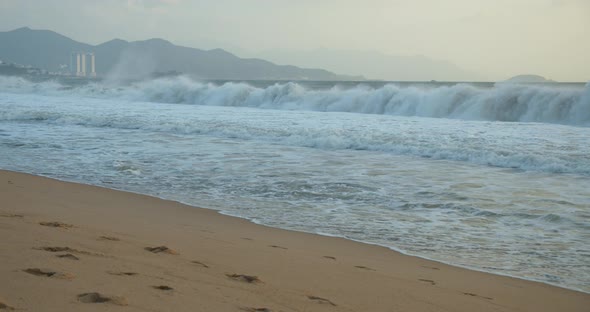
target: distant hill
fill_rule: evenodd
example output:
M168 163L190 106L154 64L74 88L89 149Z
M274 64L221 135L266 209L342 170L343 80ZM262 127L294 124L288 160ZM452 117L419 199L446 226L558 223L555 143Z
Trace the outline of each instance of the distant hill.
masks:
M269 50L254 55L281 64L292 64L307 67L321 67L331 71L353 74L361 74L370 79L401 81L429 81L433 80L444 81L487 81L486 77L467 71L448 61L432 59L422 55L391 55L373 51L362 51L327 49L323 48L314 50L304 51Z
M189 74L204 79L270 80L363 80L363 76L351 76L339 75L323 69L312 69L286 65L277 65L261 59L251 58L241 58L221 49L203 50L175 45L163 39L154 39L132 42L116 39L95 46L79 42L49 30L34 30L24 27L12 31L0 32L0 60L32 66L51 71L59 71L70 62L70 53L78 51L93 52L96 56L96 70L98 75L129 79L138 78L157 72L179 72Z
M508 79L502 82L523 83L540 83L555 82L555 81L547 79L544 77L538 75L534 75L529 74L525 75L518 75Z

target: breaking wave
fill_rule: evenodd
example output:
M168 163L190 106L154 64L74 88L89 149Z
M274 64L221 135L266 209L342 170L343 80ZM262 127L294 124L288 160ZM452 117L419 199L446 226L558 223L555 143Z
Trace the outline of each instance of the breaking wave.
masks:
M185 136L201 135L274 144L332 150L363 150L421 157L433 159L467 162L480 165L555 173L570 173L590 176L590 128L538 123L503 123L411 118L391 116L337 113L329 114L302 111L288 112L277 110L262 111L248 108L232 109L210 106L171 105L155 103L114 100L53 97L24 94L0 97L0 122L99 128L169 134ZM23 148L37 148L20 141L12 141L7 138L5 144L24 144Z
M566 86L555 84L536 85L499 83L489 87L481 87L466 83L451 85L434 85L430 86L387 84L378 87L362 84L350 87L336 86L325 89L310 88L294 82L278 83L265 87L257 87L244 83L229 82L221 84L194 81L187 77L165 78L139 82L123 86L115 86L97 83L74 86L64 85L53 81L37 83L33 83L20 78L0 78L0 92L29 93L64 96L64 95L103 98L113 98L136 101L201 105L249 107L269 109L359 113L491 121L554 123L583 126L590 126L590 83L583 86Z

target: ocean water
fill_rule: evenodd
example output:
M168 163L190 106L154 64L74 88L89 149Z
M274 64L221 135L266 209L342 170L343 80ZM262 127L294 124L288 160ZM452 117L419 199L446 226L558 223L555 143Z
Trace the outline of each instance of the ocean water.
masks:
M0 168L152 195L212 209L274 227L338 236L384 246L410 254L480 270L539 281L590 292L590 90L590 84L552 84L534 85L488 84L389 83L197 82L185 77L161 79L121 85L105 83L78 84L53 82L33 83L19 78L0 77Z

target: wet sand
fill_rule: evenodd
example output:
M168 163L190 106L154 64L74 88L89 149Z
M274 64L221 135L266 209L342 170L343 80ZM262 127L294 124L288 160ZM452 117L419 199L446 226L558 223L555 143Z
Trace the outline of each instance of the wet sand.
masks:
M468 270L401 254L385 248L336 238L270 228L208 210L150 197L0 170L0 311L388 311L589 311L590 295L544 284Z

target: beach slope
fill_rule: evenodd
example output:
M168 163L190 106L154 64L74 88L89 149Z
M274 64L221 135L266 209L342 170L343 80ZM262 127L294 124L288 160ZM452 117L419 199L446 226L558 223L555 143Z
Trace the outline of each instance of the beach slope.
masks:
M146 196L0 170L0 311L325 311L589 311L590 295L544 284L468 270L401 254L385 248L335 238L269 228L207 210Z

